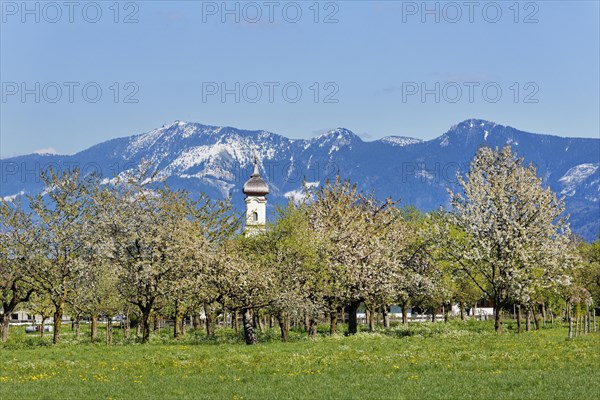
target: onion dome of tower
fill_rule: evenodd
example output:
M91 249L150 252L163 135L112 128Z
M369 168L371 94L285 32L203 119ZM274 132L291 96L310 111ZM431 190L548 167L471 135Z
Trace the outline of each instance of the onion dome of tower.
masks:
M265 181L261 178L258 169L258 161L255 157L254 164L254 170L250 178L244 185L242 190L245 195L250 196L264 196L269 193L269 188Z

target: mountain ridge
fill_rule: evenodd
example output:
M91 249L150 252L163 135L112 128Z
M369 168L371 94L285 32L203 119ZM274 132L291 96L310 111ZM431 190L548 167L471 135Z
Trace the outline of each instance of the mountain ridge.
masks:
M465 120L458 124L452 125L449 130L439 136L427 140L405 135L388 135L377 139L369 140L365 140L360 136L348 129L343 127L335 128L309 139L293 138L288 138L287 136L264 130L245 130L229 126L224 126L206 125L196 122L188 122L180 120L175 120L169 124L164 124L161 128L157 128L150 131L136 134L109 139L105 141L71 154L66 154L50 152L42 153L35 152L6 157L0 160L7 160L26 156L39 155L68 156L73 156L88 150L99 145L115 141L130 139L134 137L142 136L154 131L171 127L175 125L197 125L201 127L214 129L220 131L230 129L244 132L257 133L265 133L278 136L293 141L309 141L314 140L338 130L344 130L349 132L364 143L369 143L380 142L390 138L397 138L413 140L417 143L429 142L438 140L458 127L469 122L485 123L508 129L512 129L519 132L540 137L544 136L550 138L582 140L598 140L594 138L561 136L556 134L522 131L509 125L503 125L490 121L473 118Z
M347 128L336 128L309 139L291 139L279 134L262 130L245 130L232 127L221 127L177 120L147 132L102 142L71 155L47 154L33 154L2 159L0 197L12 197L21 193L31 194L41 190L41 183L34 173L51 165L56 169L78 166L86 173L95 171L109 177L134 167L143 159L152 162L172 187L220 197L231 196L238 210L243 211L243 197L240 188L251 172L251 166L255 155L259 157L261 173L271 187L270 209L296 195L304 180L317 186L339 174L358 183L361 190L374 191L377 196L400 198L405 205L411 204L425 211L448 206L447 188L457 191L456 172L465 173L470 160L480 146L501 147L508 143L528 162L535 164L544 184L566 199L574 231L591 241L600 233L600 139L572 138L526 132L481 119L468 119L455 125L439 136L426 141L403 136L390 136L367 142Z

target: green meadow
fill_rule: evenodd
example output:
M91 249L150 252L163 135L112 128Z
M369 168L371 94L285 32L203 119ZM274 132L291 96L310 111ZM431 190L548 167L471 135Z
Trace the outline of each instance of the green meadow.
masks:
M568 340L566 326L556 326L517 335L510 321L502 335L494 334L492 323L451 321L450 323L415 323L407 327L397 326L385 331L363 332L353 336L328 336L323 333L315 340L306 339L301 331L293 331L289 343L279 343L275 329L262 334L258 345L246 346L238 335L228 329L219 329L215 338L207 338L204 333L191 331L176 342L167 330L153 336L149 344L124 343L117 328L114 345L108 346L100 340L92 344L87 336L75 337L67 325L63 344L52 346L49 336L41 340L37 335L25 335L23 327L13 328L8 342L0 346L0 399L338 399L595 399L600 397L600 333L593 333Z

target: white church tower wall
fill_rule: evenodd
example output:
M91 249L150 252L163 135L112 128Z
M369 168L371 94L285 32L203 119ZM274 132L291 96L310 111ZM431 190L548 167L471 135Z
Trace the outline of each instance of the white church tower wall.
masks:
M254 166L254 170L249 180L243 185L243 192L246 196L245 202L246 204L246 215L245 236L252 235L259 233L265 229L266 225L266 207L267 201L266 196L269 192L268 186L266 183L260 176L258 168L258 161L255 157Z

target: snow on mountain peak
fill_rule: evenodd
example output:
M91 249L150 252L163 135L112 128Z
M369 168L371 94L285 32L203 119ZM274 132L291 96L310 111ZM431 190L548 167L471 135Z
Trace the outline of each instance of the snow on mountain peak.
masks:
M361 139L351 131L345 128L337 127L339 128L332 129L312 139L314 141L321 141L342 140L350 140Z
M352 148L352 144L356 142L362 142L362 139L351 131L345 128L337 128L331 130L308 141L305 146L305 149L314 144L318 144L318 147L322 148L326 146L330 148L329 152L330 156L334 152L339 151L341 148L346 147Z
M400 136L388 136L381 139L379 140L382 142L393 146L402 147L424 142L420 139L410 137Z
M292 190L285 193L284 197L296 203L300 203L307 200L307 192L304 187ZM315 188L319 187L320 181L314 182L305 182L305 184L308 189Z
M443 147L447 147L449 144L449 138L447 134L443 134L440 138L437 139L440 141L440 146Z
M497 124L493 122L485 120L477 119L469 119L464 121L463 121L456 125L454 125L450 128L449 133L472 132L474 131L483 133L487 130L488 132L493 128L497 126Z
M454 125L443 135L436 139L440 142L440 146L447 147L451 140L454 144L457 138L461 141L465 140L469 141L473 140L477 141L481 139L486 142L495 129L504 127L493 122L479 119L468 119L456 125Z
M154 144L161 136L164 132L166 128L164 126L161 128L155 129L149 132L145 133L132 137L128 147L127 148L127 155L131 156L141 151L145 150Z
M568 196L573 196L576 192L576 188L582 184L586 179L598 171L600 163L583 163L575 166L569 169L558 181L564 186L561 194Z

